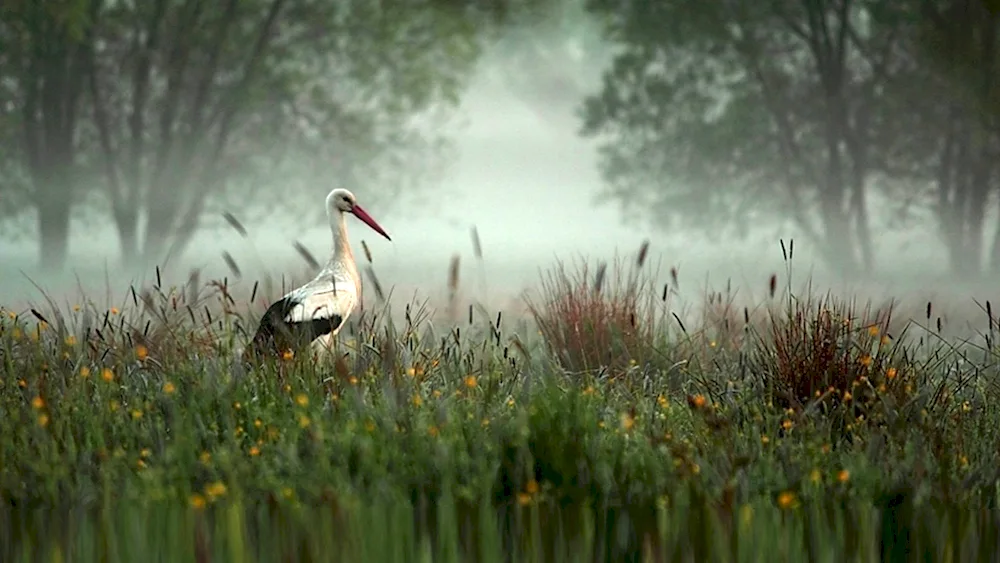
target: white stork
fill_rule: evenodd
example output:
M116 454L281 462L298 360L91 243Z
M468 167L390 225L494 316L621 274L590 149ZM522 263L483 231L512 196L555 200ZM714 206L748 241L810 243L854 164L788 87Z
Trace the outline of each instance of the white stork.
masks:
M259 354L280 353L305 343L326 348L339 331L361 298L361 281L348 238L345 213L351 213L391 242L389 235L357 203L353 193L345 189L333 189L326 198L326 209L333 236L333 250L326 265L313 280L283 296L269 307L262 318L249 348Z

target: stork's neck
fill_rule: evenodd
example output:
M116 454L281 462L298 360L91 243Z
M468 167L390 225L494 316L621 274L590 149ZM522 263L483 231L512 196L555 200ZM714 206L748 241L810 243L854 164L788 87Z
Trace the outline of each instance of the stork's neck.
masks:
M342 212L336 214L330 224L330 228L333 232L333 252L330 256L330 262L329 267L337 268L339 266L353 268L354 264L354 254L351 250L351 243L347 238L347 219Z
M339 212L332 217L331 224L333 248L329 261L326 266L325 270L335 274L343 274L356 275L357 270L347 233L346 218L344 212Z

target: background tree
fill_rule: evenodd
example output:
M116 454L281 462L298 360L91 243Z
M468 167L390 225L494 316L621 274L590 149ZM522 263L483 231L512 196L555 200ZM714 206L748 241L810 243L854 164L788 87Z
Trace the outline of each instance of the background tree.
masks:
M871 271L875 264L869 212L870 189L882 172L881 156L898 142L883 119L895 113L878 111L885 103L884 88L898 62L899 18L872 17L874 3L861 0L787 0L757 3L726 1L706 5L677 1L621 4L597 0L589 6L607 24L606 33L622 49L605 77L603 91L585 103L584 134L602 139L602 166L611 197L624 205L651 210L653 222L666 226L674 220L716 236L741 235L752 225L790 218L836 271Z
M255 201L259 207L289 204L297 186L311 186L315 198L335 184L361 189L380 186L387 197L384 171L391 171L396 179L410 171L404 169L408 149L430 158L437 143L424 138L410 120L441 104L454 104L477 55L475 14L399 0L386 2L261 0L215 2L207 0L156 0L135 10L122 6L107 9L101 34L109 40L94 56L89 71L95 121L104 158L109 196L126 258L161 259L169 242L177 252L187 245L211 202ZM289 163L300 165L296 174L287 175ZM315 205L295 206L300 213Z
M993 234L987 233L987 217L991 208L1000 216L995 200L1000 189L1000 14L980 0L945 0L917 2L908 32L910 62L896 78L892 95L905 102L909 114L908 135L911 139L896 168L911 171L912 190L924 196L923 203L936 217L940 237L948 253L953 271L966 275L982 273L985 265L995 271L1000 269L1000 223Z
M12 209L24 204L38 208L44 262L56 268L64 261L70 209L97 188L114 221L125 263L139 265L184 251L208 213L220 210L309 212L317 210L313 199L337 184L366 192L366 201L397 199L440 170L448 143L439 119L455 106L485 43L510 16L536 3L532 0L441 0L365 2L360 0L156 0L132 3L91 0L4 3L0 19L4 37L13 34L13 47L0 56L0 86L17 111L3 111L0 135L16 121L23 134L0 190L13 195L19 188L17 168L31 177L31 200L6 199Z
M36 212L40 261L44 267L58 268L65 262L68 244L70 213L83 183L78 171L78 138L84 82L83 61L93 37L91 22L94 4L86 0L66 2L38 2L14 0L0 7L0 106L0 140L6 141L0 161L3 168L0 177L0 206L8 215L29 204Z

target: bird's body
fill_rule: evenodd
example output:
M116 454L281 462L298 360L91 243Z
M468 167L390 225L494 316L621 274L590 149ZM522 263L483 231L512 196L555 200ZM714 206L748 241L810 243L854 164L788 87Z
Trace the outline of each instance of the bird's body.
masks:
M263 315L249 348L258 354L281 353L309 344L319 348L327 348L361 300L362 287L361 279L348 239L344 213L352 213L387 239L392 240L365 211L358 206L352 193L342 189L335 189L327 196L326 205L333 236L333 249L329 261L313 280L285 295L273 303Z

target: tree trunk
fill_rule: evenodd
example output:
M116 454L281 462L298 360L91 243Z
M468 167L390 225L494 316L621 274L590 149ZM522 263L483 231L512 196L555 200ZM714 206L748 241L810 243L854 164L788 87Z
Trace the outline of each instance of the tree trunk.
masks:
M998 224L997 228L996 228L992 244L990 256L990 268L993 273L1000 273L1000 224ZM997 212L1000 212L999 208Z
M43 271L50 272L60 271L65 265L67 257L69 232L70 210L70 203L66 197L54 197L39 205L37 212L38 228L40 243L40 266Z
M138 211L134 205L126 205L119 209L115 209L113 213L120 246L121 258L122 265L127 268L130 268L138 265L139 252L138 223Z

